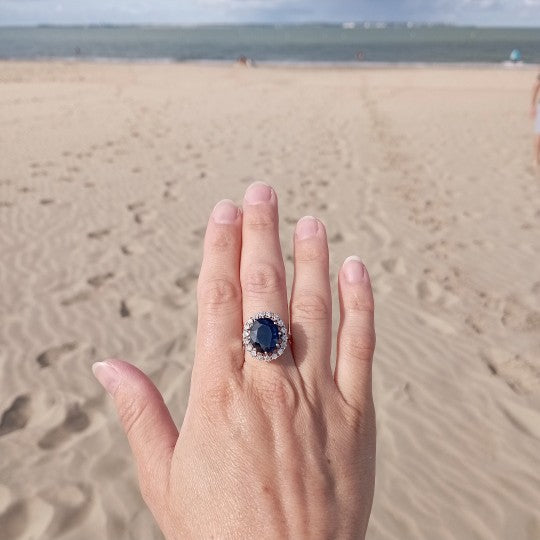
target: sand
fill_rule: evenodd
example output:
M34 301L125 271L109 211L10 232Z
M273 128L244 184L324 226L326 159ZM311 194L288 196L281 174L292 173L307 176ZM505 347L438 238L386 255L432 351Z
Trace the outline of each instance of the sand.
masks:
M362 255L371 272L376 293L378 342L374 378L378 425L377 486L368 539L539 539L540 531L540 178L532 168L532 124L527 116L534 71L494 69L396 69L378 70L245 68L162 64L0 63L0 539L150 540L162 537L139 496L129 450L109 399L90 374L92 362L112 356L129 359L153 377L180 424L188 397L196 315L195 289L207 216L216 201L227 196L238 201L253 178L271 182L280 194L282 240L291 285L291 239L296 219L307 213L323 218L329 230L333 283L340 263L349 253Z

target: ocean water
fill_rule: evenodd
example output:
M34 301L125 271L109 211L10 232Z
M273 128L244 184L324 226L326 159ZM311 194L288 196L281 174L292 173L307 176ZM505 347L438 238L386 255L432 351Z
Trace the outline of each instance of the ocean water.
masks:
M62 58L185 61L229 61L244 55L258 62L286 62L297 63L323 62L338 63L355 62L357 54L361 50L365 62L402 63L499 63L508 59L511 51L516 48L520 49L525 63L540 63L540 29L482 28L438 26L367 28L360 26L345 28L340 25L309 25L291 26L246 25L242 26L198 26L194 27L158 26L123 26L0 28L0 59L39 59Z

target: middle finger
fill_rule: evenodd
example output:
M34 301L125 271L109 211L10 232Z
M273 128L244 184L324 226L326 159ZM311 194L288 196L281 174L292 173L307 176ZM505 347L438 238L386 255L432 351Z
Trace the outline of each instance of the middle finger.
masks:
M244 198L243 211L243 238L240 269L240 279L242 291L244 322L248 319L259 312L272 312L278 314L288 328L289 323L287 295L285 272L279 237L278 207L276 193L271 187L263 183L258 182L250 186L247 190ZM288 348L278 360L274 360L273 364L284 365L293 364L292 356ZM250 355L246 353L246 359L251 365L255 360Z

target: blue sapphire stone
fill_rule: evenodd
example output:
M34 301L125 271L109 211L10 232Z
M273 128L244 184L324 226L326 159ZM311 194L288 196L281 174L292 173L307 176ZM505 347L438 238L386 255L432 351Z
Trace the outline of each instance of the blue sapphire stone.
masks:
M261 318L255 319L250 332L250 340L255 349L259 353L272 353L278 348L280 335L279 334L279 327L274 321L265 317Z

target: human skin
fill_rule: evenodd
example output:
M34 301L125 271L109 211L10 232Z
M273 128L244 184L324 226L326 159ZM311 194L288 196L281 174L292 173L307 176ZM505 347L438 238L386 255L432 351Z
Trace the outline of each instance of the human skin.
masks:
M226 199L217 204L208 223L198 287L198 324L195 356L188 407L179 433L158 390L142 372L124 361L110 360L93 365L94 373L112 397L135 458L142 495L167 539L212 538L309 538L364 539L372 504L375 470L375 417L371 384L372 362L375 343L373 297L368 273L358 257L349 257L339 271L340 320L335 373L331 367L331 293L326 232L321 221L307 216L297 223L294 242L294 280L289 307L278 229L277 193L266 184L255 183L246 190L242 210ZM242 323L258 311L271 311L280 315L292 333L292 342L281 357L270 363L258 361L242 350Z

